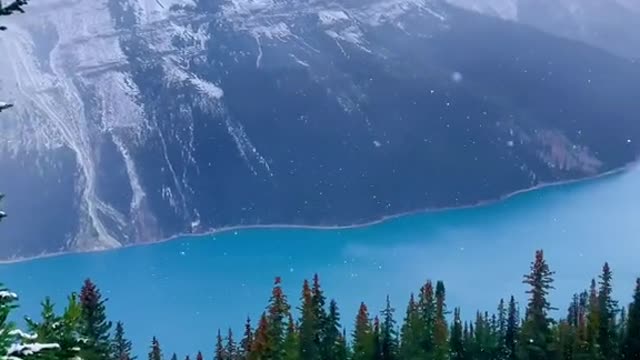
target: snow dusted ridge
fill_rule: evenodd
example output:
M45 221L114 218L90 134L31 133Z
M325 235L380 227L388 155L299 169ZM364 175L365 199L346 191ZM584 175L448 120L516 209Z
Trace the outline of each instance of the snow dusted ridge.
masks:
M483 21L470 37L480 53L489 47L486 57L506 53L505 59L483 63L491 72L456 56L471 43L456 31L456 21L467 21L460 29L472 28L480 15L455 9L444 0L219 0L39 0L25 16L11 17L11 31L0 38L0 65L0 98L15 105L0 118L0 168L12 169L13 177L0 177L0 190L30 203L21 209L7 209L13 216L0 230L16 229L0 247L0 256L7 258L77 250L101 250L171 237L177 234L245 224L341 224L414 210L418 207L453 206L499 196L532 185L530 181L563 178L565 170L593 174L611 163L593 156L614 147L615 156L631 154L633 128L624 122L615 123L626 132L624 142L601 149L592 134L587 145L567 122L571 105L590 103L603 96L567 100L559 117L542 116L554 124L551 132L531 114L532 124L520 124L519 111L490 101L510 96L491 87L494 81L481 78L481 74L516 77L524 84L532 79L521 74L541 73L545 85L561 87L554 76L557 64L551 51L542 62L516 46L527 41L547 41L533 33L514 31L525 39L492 53L495 41L484 38L510 32L515 22ZM429 156L447 153L462 167L480 159L494 159L485 166L470 166L485 183L473 193L447 193L455 173L435 172L428 166L441 163ZM519 16L515 1L497 0L482 2L448 0L455 5L513 20ZM382 194L389 186L380 182L400 176L415 179L406 191ZM508 173L519 182L508 189L496 189L507 168L526 159L530 162ZM458 86L488 83L485 98L472 91L454 91ZM515 137L496 124L508 121L521 125L521 135ZM33 217L32 210L54 205L58 207L45 218ZM518 70L522 55L541 68ZM638 92L631 90L617 95L620 109L626 104L624 95ZM447 149L432 137L447 133ZM459 109L458 103L479 104L482 108ZM472 151L480 153L474 161L466 157ZM617 62L606 71L626 68ZM618 111L607 108L613 122ZM610 73L592 79L613 79Z

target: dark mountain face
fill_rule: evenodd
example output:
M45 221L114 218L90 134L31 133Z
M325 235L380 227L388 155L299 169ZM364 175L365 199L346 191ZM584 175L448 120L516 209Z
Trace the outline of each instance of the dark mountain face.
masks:
M447 0L448 2L467 9L525 24L561 37L580 41L606 50L620 56L636 59L640 59L640 3L634 0L480 0Z
M640 148L640 102L635 101L640 89L640 65L579 43L563 40L527 27L451 7L440 1L405 0L331 3L319 2L228 1L175 4L128 0L110 0L105 4L83 2L43 3L14 27L19 36L2 35L0 46L12 57L0 59L2 81L1 96L15 101L18 109L1 117L0 187L7 194L6 209L11 216L0 228L0 253L5 259L58 251L102 249L228 226L268 224L348 225L419 209L468 205L548 182L582 178L619 168L635 160Z

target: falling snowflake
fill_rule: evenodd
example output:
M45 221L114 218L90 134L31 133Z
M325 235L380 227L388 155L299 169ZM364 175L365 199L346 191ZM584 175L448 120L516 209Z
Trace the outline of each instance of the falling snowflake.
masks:
M382 145L379 141L375 140L373 142L374 146L379 147L383 146Z
M451 76L452 81L458 83L460 83L463 79L463 77L461 73L459 72L453 72Z

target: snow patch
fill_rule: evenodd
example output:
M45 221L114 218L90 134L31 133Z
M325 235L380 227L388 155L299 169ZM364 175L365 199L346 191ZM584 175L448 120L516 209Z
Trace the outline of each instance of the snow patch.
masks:
M323 25L331 25L338 22L343 21L349 20L349 16L344 12L340 10L325 10L318 12L318 17L320 21Z

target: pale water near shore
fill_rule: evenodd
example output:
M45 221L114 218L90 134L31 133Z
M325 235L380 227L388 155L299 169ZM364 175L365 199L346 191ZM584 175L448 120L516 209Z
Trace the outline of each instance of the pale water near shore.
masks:
M115 320L123 320L139 354L144 355L152 335L158 336L166 354L176 352L181 356L201 350L211 356L217 328L231 326L239 332L246 316L257 317L266 304L274 275L281 275L290 299L297 305L302 280L319 272L328 297L337 297L343 313L343 325L351 325L360 299L366 300L373 312L381 308L385 294L390 294L400 320L403 315L409 293L416 290L426 278L446 280L449 306L463 306L463 314L471 317L477 308L493 310L499 297L514 294L523 302L525 298L521 281L536 248L544 248L557 278L554 305L564 310L571 294L586 287L591 277L596 275L606 259L614 268L618 295L627 304L635 277L640 275L640 265L636 256L640 251L640 169L628 173L587 182L547 188L519 195L503 202L483 207L404 216L379 224L357 228L336 230L284 229L249 229L196 238L185 238L150 246L135 247L102 253L68 255L0 266L0 280L22 296L19 313L36 315L42 298L49 293L62 307L67 293L77 290L86 276L94 279L109 298L110 316Z

